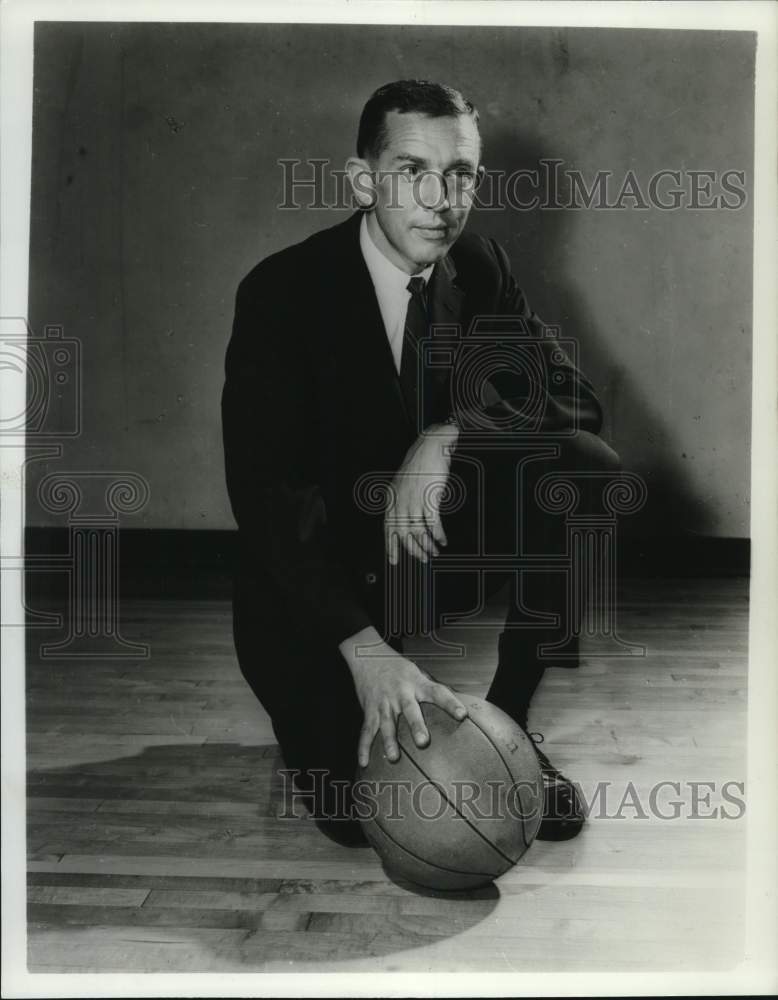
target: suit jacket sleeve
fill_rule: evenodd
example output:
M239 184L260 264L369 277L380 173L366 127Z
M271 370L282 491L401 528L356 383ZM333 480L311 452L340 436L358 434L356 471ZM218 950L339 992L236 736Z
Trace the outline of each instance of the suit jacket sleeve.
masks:
M484 241L487 251L499 270L499 286L496 313L500 317L521 319L524 335L516 339L516 352L530 348L541 361L540 365L524 366L525 377L532 380L532 397L538 407L532 409L533 419L527 423L527 382L508 372L500 373L490 379L485 388L483 404L476 410L453 415L462 428L461 438L477 427L482 432L492 429L497 433L505 433L506 429L536 433L568 433L575 428L598 434L602 426L603 413L592 384L572 362L556 338L547 336L547 328L532 309L513 276L506 253L495 240Z
M222 418L227 488L239 532L242 565L267 582L289 612L289 622L315 631L334 645L372 623L359 603L346 570L338 558L317 473L315 446L316 415L311 412L312 388L311 377L284 287L288 286L262 264L239 285L232 335L226 354L226 379L222 397Z

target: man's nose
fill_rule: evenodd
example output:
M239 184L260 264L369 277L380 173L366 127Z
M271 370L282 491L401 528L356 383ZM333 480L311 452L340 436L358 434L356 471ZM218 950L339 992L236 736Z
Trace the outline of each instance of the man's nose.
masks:
M420 206L430 210L445 211L450 208L450 199L447 181L443 174L430 170L421 175L417 187L417 195Z

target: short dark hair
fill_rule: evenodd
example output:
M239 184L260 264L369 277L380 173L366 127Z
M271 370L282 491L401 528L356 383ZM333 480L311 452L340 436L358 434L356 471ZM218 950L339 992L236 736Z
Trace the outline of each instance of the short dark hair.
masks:
M357 140L357 154L360 158L379 156L386 144L386 114L391 111L402 113L414 112L436 118L469 115L477 127L478 113L474 105L458 91L448 86L424 80L410 79L387 83L375 91L365 105L360 118Z

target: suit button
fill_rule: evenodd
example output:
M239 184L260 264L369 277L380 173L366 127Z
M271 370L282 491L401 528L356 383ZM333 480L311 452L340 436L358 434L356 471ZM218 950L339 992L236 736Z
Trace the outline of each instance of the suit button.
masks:
M365 573L365 579L368 584L375 584L377 581L377 577L376 573L372 572Z

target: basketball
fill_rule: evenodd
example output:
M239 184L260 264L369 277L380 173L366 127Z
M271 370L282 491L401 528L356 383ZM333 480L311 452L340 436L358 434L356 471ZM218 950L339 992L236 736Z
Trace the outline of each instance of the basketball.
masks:
M358 811L367 838L391 874L418 885L441 890L463 890L486 885L515 865L532 843L540 824L543 800L543 787L540 767L530 739L508 715L482 699L456 693L470 714L459 722L433 703L420 704L431 739L425 748L417 748L404 717L398 718L397 733L400 758L394 763L386 758L380 733L374 740L368 765L360 769L355 788Z

